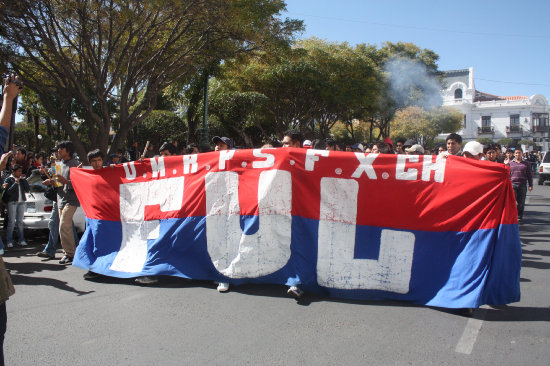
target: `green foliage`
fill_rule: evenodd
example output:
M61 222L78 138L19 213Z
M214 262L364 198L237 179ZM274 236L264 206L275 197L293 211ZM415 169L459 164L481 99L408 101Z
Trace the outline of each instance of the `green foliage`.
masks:
M56 140L47 134L46 125L40 125L39 129L39 133L42 138L38 139L35 138L35 134L34 127L23 122L16 124L14 130L14 141L16 145L24 146L27 150L37 152L44 151L49 154L49 149L56 145ZM34 145L37 139L39 144L38 146Z
M481 137L477 139L476 140L476 141L484 145L490 144L493 143L493 139L486 137Z
M498 141L497 143L504 147L506 147L515 146L516 144L514 139L510 138L503 138L499 140Z
M414 139L420 144L428 148L435 146L435 139L438 134L445 132L455 132L460 129L463 116L461 113L453 109L443 108L435 108L430 110L426 110L420 107L412 106L398 110L391 122L392 132L391 136L394 140L398 138Z
M23 76L26 86L37 93L44 108L63 127L80 153L86 152L88 143L106 151L111 128L117 132L111 148L116 149L123 145L129 132L157 108L159 94L167 87L175 83L188 84L204 71L224 60L265 49L288 48L295 32L303 28L301 21L279 18L286 8L283 0L225 0L151 1L113 0L87 1L73 0L55 1L13 0L4 3L0 17L4 32L0 35L0 58L8 61L18 74ZM87 133L86 139L73 128L75 119L80 119L81 133Z
M535 146L536 146L536 143L534 141L525 139L523 139L518 142L518 145Z
M186 140L186 127L183 119L173 112L164 110L153 110L150 114L141 124L137 126L134 140L137 141L139 146L145 146L146 141L150 141L155 147L155 153L157 153L160 146L163 142L170 142L177 139L180 142Z

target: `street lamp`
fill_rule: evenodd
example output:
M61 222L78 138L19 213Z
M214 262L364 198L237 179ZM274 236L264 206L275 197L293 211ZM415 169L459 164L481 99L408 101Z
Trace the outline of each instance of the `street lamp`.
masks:
M201 131L200 148L201 152L204 152L210 150L209 134L207 122L208 112L208 84L209 76L207 71L205 68L203 78L204 76L203 95L203 119Z

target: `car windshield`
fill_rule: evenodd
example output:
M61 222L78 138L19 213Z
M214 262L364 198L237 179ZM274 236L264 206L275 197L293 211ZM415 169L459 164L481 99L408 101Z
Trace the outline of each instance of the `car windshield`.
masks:
M543 159L543 163L550 163L550 156L549 152L546 152Z

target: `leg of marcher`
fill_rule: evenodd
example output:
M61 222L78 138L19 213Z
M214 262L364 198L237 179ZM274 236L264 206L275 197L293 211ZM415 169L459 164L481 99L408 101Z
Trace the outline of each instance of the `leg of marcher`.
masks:
M23 246L27 245L27 244L24 237L24 226L23 222L26 206L25 202L18 202L16 208L16 225L18 229L18 233L19 235L18 237L19 245Z
M54 257L56 253L56 248L59 237L59 213L57 204L54 200L51 214L49 220L48 226L49 230L49 235L48 242L43 252L44 252L51 257Z
M79 240L79 238L73 221L72 227L75 243L76 246L78 246Z
M61 244L64 250L66 255L72 262L72 258L74 257L76 246L75 247L74 234L72 228L72 219L76 210L77 206L66 205L59 210L60 216L60 221L59 234L61 238Z
M518 190L516 198L517 200L518 215L518 219L521 220L523 219L523 215L524 209L527 190L527 186L528 185L524 184L518 187Z
M16 206L16 202L8 202L8 223L6 235L7 246L9 247L13 246L13 230L15 226Z

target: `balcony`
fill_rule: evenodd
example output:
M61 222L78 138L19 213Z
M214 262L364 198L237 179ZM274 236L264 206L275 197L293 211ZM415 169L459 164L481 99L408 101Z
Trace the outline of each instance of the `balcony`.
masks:
M508 136L511 135L521 135L523 134L523 130L521 126L522 125L510 125L506 126L506 132Z
M495 135L494 134L494 127L492 126L485 126L481 127L478 127L478 135L489 134Z
M550 131L550 126L533 126L532 128L532 132L546 132Z

